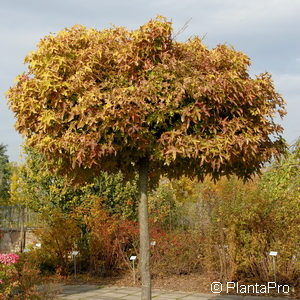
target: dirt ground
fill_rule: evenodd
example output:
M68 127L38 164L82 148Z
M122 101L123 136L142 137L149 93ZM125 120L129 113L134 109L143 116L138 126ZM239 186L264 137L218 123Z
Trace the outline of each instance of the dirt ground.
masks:
M152 287L155 288L167 290L182 291L188 291L204 293L210 293L210 285L212 281L206 277L202 276L198 274L194 274L190 275L177 275L169 276L165 278L156 278L152 279ZM55 278L54 281L62 281L68 284L85 284L83 283L97 284L105 286L115 286L136 287L140 287L140 283L137 279L134 285L132 274L128 273L121 276L119 276L100 278L91 277L84 275L78 275L76 278L72 276L65 278Z
M205 293L210 293L210 286L212 281L205 277L200 275L172 275L174 276L169 276L165 278L153 278L152 283L153 288L157 288L161 289L179 291L191 291ZM113 285L131 286L139 286L139 283L135 285L133 284L133 280L132 275L128 274L125 276L115 281Z

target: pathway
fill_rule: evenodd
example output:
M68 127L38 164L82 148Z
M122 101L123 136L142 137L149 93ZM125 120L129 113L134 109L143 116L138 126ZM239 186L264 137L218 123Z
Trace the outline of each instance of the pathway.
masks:
M95 285L65 285L61 287L61 293L58 295L59 299L80 300L121 300L140 300L141 294L139 288L129 287L103 287ZM175 299L180 300L208 300L206 299L215 300L256 300L260 299L267 300L286 300L289 298L272 298L252 296L231 296L227 295L205 294L189 292L182 292L168 291L153 289L152 294L153 300L171 300Z

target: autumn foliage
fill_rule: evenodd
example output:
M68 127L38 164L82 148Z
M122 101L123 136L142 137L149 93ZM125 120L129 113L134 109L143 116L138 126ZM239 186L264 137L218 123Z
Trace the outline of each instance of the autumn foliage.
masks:
M156 245L151 247L152 277L157 278L182 275L204 276L210 280L261 283L274 280L273 266L269 251L277 250L276 275L279 283L299 287L300 266L299 261L300 225L299 152L299 140L285 156L265 170L261 178L257 177L246 184L234 177L223 179L215 183L207 179L202 183L185 177L175 180L162 179L157 189L150 194L149 200L151 216L151 240L156 241ZM79 250L78 263L78 274L87 272L98 276L126 273L131 269L129 257L138 253L138 229L136 223L117 214L106 205L115 205L93 194L88 202L84 194L85 201L79 201L70 209L66 210L57 203L56 207L45 206L43 218L48 224L38 233L43 246L28 253L27 257L36 263L43 274L54 272L61 274L72 274L74 270L73 260L69 256L71 250ZM44 190L43 181L32 182L33 186ZM120 184L111 185L111 189L119 190ZM111 182L110 177L102 177L103 181ZM73 198L79 200L78 195L74 194ZM61 202L66 201L63 193ZM125 201L124 206L129 206Z
M245 54L225 45L221 45L209 50L197 36L185 42L177 42L172 36L172 24L162 17L157 17L136 30L130 31L122 27L114 27L103 30L90 29L77 25L47 36L40 41L37 49L29 54L24 61L28 64L28 72L18 76L16 84L8 92L9 105L17 117L16 127L27 139L28 144L44 154L53 162L54 168L68 175L88 175L98 174L100 170L122 170L129 175L142 157L148 157L150 162L150 178L166 172L169 178L180 174L195 175L202 179L207 173L216 178L222 175L235 174L244 178L259 171L263 162L280 153L284 144L280 137L281 127L273 122L273 118L277 113L284 116L284 101L274 88L270 75L266 73L251 78L248 72L250 60Z

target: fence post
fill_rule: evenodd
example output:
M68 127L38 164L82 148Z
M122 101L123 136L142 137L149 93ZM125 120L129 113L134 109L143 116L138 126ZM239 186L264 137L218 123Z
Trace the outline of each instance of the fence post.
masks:
M20 206L20 216L21 214L20 223L20 252L22 253L26 246L26 235L25 218L25 208L24 206Z

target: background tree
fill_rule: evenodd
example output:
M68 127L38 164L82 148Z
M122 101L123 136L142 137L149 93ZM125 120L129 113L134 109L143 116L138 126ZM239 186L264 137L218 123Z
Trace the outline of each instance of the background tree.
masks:
M9 161L9 159L6 153L6 146L2 144L0 144L0 202L5 203L8 201L9 195L10 183L11 171L11 167Z
M168 231L174 231L186 228L191 228L195 218L191 216L193 211L196 211L195 206L201 194L201 189L202 187L197 180L182 176L181 178L170 181L170 180L164 177L159 181L159 184L156 189L152 190L149 196L149 213L154 224ZM197 218L199 218L198 214Z
M38 213L43 213L50 214L55 210L67 215L91 196L96 196L102 199L101 206L111 215L124 219L137 220L137 192L136 181L124 183L124 179L121 172L111 175L105 172L100 172L91 183L73 186L63 177L52 173L47 167L47 163L42 155L29 148L25 148L26 159L24 164L15 167L11 178L10 195L10 203L13 204L25 205L32 210Z
M268 169L266 173L263 178L262 187L267 189L272 194L272 198L277 199L299 199L300 191L300 139L298 139L290 148L285 154L281 156L279 160L273 163Z
M220 45L211 50L207 49L197 36L185 42L177 42L172 37L172 24L160 16L136 30L130 31L122 27L115 27L99 31L81 26L76 26L46 37L39 42L38 49L25 58L29 71L17 77L17 84L8 91L9 103L17 118L16 128L27 138L27 143L46 156L56 171L77 179L87 179L103 170L114 172L121 169L129 179L138 171L140 198L139 207L141 272L142 276L142 299L151 299L149 261L149 244L147 198L148 177L152 186L162 173L170 178L182 175L195 176L200 180L209 175L216 179L223 175L235 174L245 179L258 172L265 161L282 152L284 143L280 135L282 128L273 121L274 114L284 115L284 101L274 88L270 75L265 73L252 78L248 75L249 58L244 54L224 45Z

